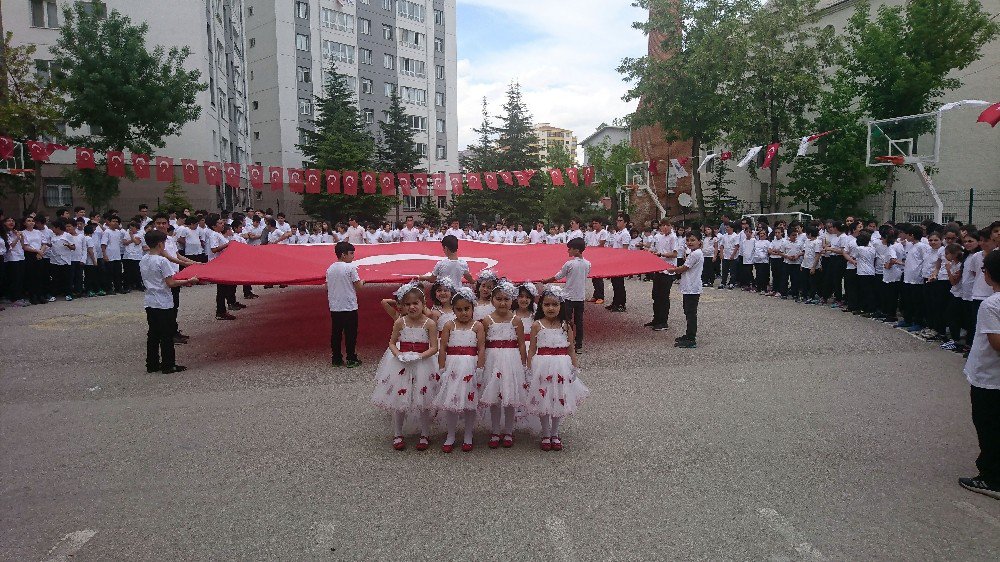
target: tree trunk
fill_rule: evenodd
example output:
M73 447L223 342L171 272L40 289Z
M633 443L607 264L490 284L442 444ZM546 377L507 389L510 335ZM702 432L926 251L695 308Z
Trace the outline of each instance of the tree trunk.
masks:
M42 176L42 163L38 161L33 161L34 175L34 187L31 202L28 208L32 211L37 212L39 211L42 200L43 179Z
M695 195L701 220L704 222L707 215L701 180L701 175L699 171L699 166L700 162L698 158L700 153L700 138L696 137L692 140L692 155L693 168L692 189Z

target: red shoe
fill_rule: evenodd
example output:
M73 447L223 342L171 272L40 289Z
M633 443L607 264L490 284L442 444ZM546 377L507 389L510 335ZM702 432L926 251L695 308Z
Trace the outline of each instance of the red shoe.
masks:
M491 434L488 444L489 448L494 449L498 448L500 444L500 434Z
M464 452L471 452L473 449L473 444L471 443L463 443L462 447L461 445L461 450Z
M400 451L405 449L406 445L403 436L396 436L393 441L392 445L395 450Z
M540 446L541 450L546 451L550 451L552 447L550 438L542 438Z
M419 439L418 443L415 448L419 451L423 451L429 448L429 437L421 435Z
M551 447L553 451L562 451L563 447L560 437L552 437L551 440Z
M513 436L510 434L504 434L502 442L502 446L505 448L509 448L513 446L514 442Z
M453 452L454 444L443 444L442 447L442 452L445 453L449 453Z

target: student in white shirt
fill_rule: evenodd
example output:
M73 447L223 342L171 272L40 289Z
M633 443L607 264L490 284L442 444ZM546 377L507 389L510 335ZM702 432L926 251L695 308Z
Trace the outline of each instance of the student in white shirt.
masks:
M84 234L85 223L82 219L67 223L66 230L72 239L75 249L71 259L73 291L73 296L76 297L84 296L84 274L85 264L87 260L87 241L88 237Z
M365 234L365 244L376 244L380 243L381 230L376 230L376 226L373 224L369 224L367 230ZM387 237L391 237L391 236L387 234Z
M770 243L766 226L762 225L758 227L756 239L753 241L754 247L752 260L754 271L754 292L763 293L766 291L769 280L769 255Z
M352 244L364 244L364 239L365 229L361 227L355 217L350 217L348 221L349 226L346 231L346 240Z
M582 238L575 238L567 242L567 251L570 258L554 276L541 281L544 285L560 279L565 279L565 303L575 327L575 340L574 345L576 353L581 353L584 339L583 334L584 325L583 318L585 293L586 295L585 282L591 270L591 263L582 257L587 245Z
M604 227L600 218L594 218L591 222L591 229L583 235L585 242L588 247L603 247L608 245L608 232ZM605 300L605 287L603 278L592 278L593 292L592 298L588 301L597 304L603 304Z
M718 270L719 261L716 259L718 247L718 238L716 237L714 228L710 226L704 227L705 234L702 240L702 251L704 259L704 263L702 277L702 287L713 287Z
M768 296L779 296L782 298L787 298L788 290L788 276L787 269L784 262L784 256L789 246L789 241L785 234L785 229L780 223L774 227L769 236L770 238L768 248L769 260L772 282L772 289Z
M674 272L680 274L679 288L682 295L682 306L686 321L686 329L685 334L675 339L675 347L686 348L695 348L697 332L697 311L702 289L701 277L704 264L704 257L701 249L702 239L700 233L692 229L686 236L686 244L690 252L687 256L684 264L676 268Z
M566 242L575 238L583 238L584 234L581 229L581 220L574 218L569 221L569 230L563 233L565 236Z
M244 231L244 237L249 245L254 246L261 245L264 234L264 224L261 217L258 215L254 215L251 219L251 226Z
M901 299L903 318L896 326L911 332L918 332L924 328L921 313L923 309L921 302L924 279L922 274L923 263L927 258L931 250L927 243L920 241L923 233L919 226L912 226L901 230L906 250L905 252L903 281Z
M120 228L120 218L114 215L108 219L108 229L102 234L101 247L104 258L104 274L109 286L108 293L114 292L123 293L127 292L123 277L122 262L122 248L127 235Z
M224 234L228 226L219 214L210 214L206 219L206 224L212 226L206 247L209 262L213 261L231 244ZM221 320L235 320L236 317L228 313L226 305L229 304L229 310L240 310L246 306L236 302L236 285L216 284L216 319Z
M803 295L803 281L801 265L803 252L803 248L807 238L803 231L803 225L798 221L793 221L789 226L787 241L783 257L783 261L787 279L790 287L789 292L795 302L799 302Z
M622 214L616 215L616 231L608 234L608 244L611 248L620 249L627 249L631 242L631 234L627 227L629 220L628 215ZM625 278L621 276L611 278L611 284L614 292L611 304L605 308L612 312L626 312L627 295L625 285Z
M99 225L91 220L84 228L85 252L84 278L87 297L101 296L105 295L103 284L99 254L100 250L99 235L95 233Z
M143 235L139 229L139 224L135 221L131 221L128 226L128 230L124 232L122 252L122 262L124 275L125 291L126 293L132 290L142 290L141 283L141 276L139 270L139 262L143 255Z
M732 222L725 224L725 233L720 233L719 240L719 248L721 255L721 265L720 288L733 289L740 279L740 271L739 234L734 232L734 228Z
M658 232L654 237L649 251L659 258L663 259L667 268L663 271L654 273L652 290L653 312L653 319L644 325L655 331L664 331L668 329L668 323L670 308L670 290L675 278L673 271L677 266L678 247L680 242L672 230L672 225L666 218L659 222Z
M415 242L419 241L421 232L414 225L414 216L405 216L405 226L400 231L400 241L405 242Z
M430 274L417 277L418 280L434 283L441 279L448 279L454 288L460 288L464 280L474 284L475 280L471 275L467 261L457 258L459 243L457 238L452 235L447 235L440 241L446 257L438 262Z
M536 223L534 230L533 228L529 233L526 242L530 244L536 244L545 243L547 236L544 223L540 221Z
M139 265L142 284L146 287L143 302L145 309L148 327L146 346L146 373L160 372L168 374L184 371L186 367L175 364L174 337L176 333L176 327L173 298L170 290L176 287L193 285L199 282L197 276L184 281L178 281L173 278L175 271L170 262L163 254L166 236L162 231L152 229L144 237L149 253L142 258Z
M452 220L450 223L450 227L446 230L445 235L446 236L450 235L454 236L459 240L466 239L468 234L466 231L461 229L460 225L460 221L456 220Z
M359 318L358 313L357 290L363 286L364 282L360 280L356 265L352 264L354 257L355 248L351 243L343 241L336 244L335 251L338 261L330 265L325 274L329 308L331 315L331 362L334 367L345 366L352 368L362 365L356 354L356 346ZM345 348L346 364L340 347L343 340Z
M877 255L876 247L872 246L871 234L864 230L860 230L850 246L847 258L855 267L856 275L856 282L853 313L871 316L876 312L878 289L879 285L875 270Z
M76 247L71 236L65 231L66 225L61 218L52 221L51 228L53 232L52 242L52 252L50 260L50 267L55 284L54 293L63 293L67 301L73 301L72 268L72 260Z
M754 259L754 248L756 244L756 238L749 219L741 219L740 224L741 230L737 238L737 244L739 255L739 270L738 283L744 291L749 291L753 285Z

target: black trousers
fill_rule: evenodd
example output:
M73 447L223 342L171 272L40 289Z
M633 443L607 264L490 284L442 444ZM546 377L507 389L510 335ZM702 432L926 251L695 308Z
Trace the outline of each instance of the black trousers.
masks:
M995 487L1000 486L1000 389L988 389L971 386L970 391L970 397L972 409L972 420L975 428L980 449L980 453L976 461L976 465L982 478Z
M857 285L857 308L871 314L876 311L878 307L878 292L881 282L880 278L875 275L856 275Z
M670 309L670 290L675 280L675 276L660 272L654 273L652 290L653 310L652 324L665 324L668 322Z
M142 282L139 267L139 260L127 259L123 259L122 261L124 273L126 291L137 290L142 290Z
M99 265L90 265L88 264L84 266L84 278L86 290L91 293L96 293L103 288L101 272L101 269Z
M36 254L25 252L23 283L27 290L29 298L33 301L41 300L46 295L46 289L48 285L47 280L43 280L43 276L48 273L45 271L46 261L35 258ZM18 299L23 298L19 296Z
M179 309L180 295L180 287L172 287L171 290L173 301L173 319L174 329L175 333L180 333L179 326L177 322L177 318Z
M605 299L605 287L603 278L592 278L593 290L593 298L603 300Z
M882 296L881 312L889 318L896 318L900 307L900 295L902 284L902 280L888 283L882 283Z
M113 291L124 292L126 289L124 283L122 265L121 260L104 260L104 266L106 289L109 293Z
M701 278L702 284L713 284L716 276L716 271L718 260L712 256L712 258L706 257L703 264L703 270Z
M202 263L207 263L207 255L203 253L199 253L201 254L186 255L187 258L195 262Z
M173 336L175 332L174 327L174 318L173 309L161 309L145 307L148 327L147 338L146 369L163 368L171 368L175 366L175 357Z
M762 292L766 290L769 280L769 264L765 262L766 263L757 263L753 264L754 271L755 273L754 286L758 292Z
M611 305L623 307L626 305L627 296L625 286L625 281L624 277L612 277L610 280L614 292Z
M252 293L252 289L251 285L243 285L242 287L243 293L244 298L249 298Z
M584 312L584 301L577 301L567 300L563 302L569 314L568 321L573 322L575 331L575 347L578 349L582 348L584 337L584 324L583 320Z
M348 361L357 361L356 348L359 316L357 310L352 311L347 311L331 312L331 344L332 360L335 362L342 362L344 358L342 354L341 345L343 341L346 353L346 357Z
M926 325L941 334L945 334L948 325L947 320L948 316L947 314L950 301L953 297L950 292L951 285L949 281L945 280L932 280L925 284L925 297L924 301Z
M945 314L946 317L945 321L950 335L950 339L957 342L961 337L961 331L963 327L966 308L963 300L959 297L949 294L948 305Z
M978 312L983 301L974 299L967 302L968 312L967 321L970 328L968 332L966 345L970 347L973 345L975 339L978 319Z
M803 296L804 279L803 274L808 275L808 271L804 269L798 264L787 264L786 262L785 267L786 275L789 282L789 293L794 299Z
M922 319L920 315L922 308L923 288L923 284L912 284L904 282L901 287L901 308L904 320L909 324L922 324Z
M226 304L236 304L236 285L216 284L216 315L222 315L226 313Z
M844 294L848 310L855 310L860 308L860 304L858 292L858 277L856 269L845 269L844 276Z
M4 292L9 300L14 301L20 300L24 298L24 286L25 268L26 260L5 262L3 265L4 273Z
M73 292L73 277L71 265L51 264L50 267L54 281L54 294L60 294L72 296Z
M695 340L697 333L697 311L700 298L700 294L682 294L682 306L686 321L686 329L685 336L691 340Z
M772 283L772 290L784 296L788 294L788 280L784 261L780 258L769 258Z
M824 280L825 287L824 298L833 298L839 301L843 300L843 280L846 267L846 261L843 256L836 255L823 258Z
M721 285L727 285L732 284L736 281L737 273L737 260L733 259L722 259L721 268Z
M73 284L73 290L75 295L79 295L83 293L84 289L84 262L72 262L71 264Z

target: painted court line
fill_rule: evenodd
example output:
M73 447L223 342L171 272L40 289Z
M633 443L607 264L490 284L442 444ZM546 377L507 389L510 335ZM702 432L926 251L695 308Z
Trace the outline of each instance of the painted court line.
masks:
M51 549L50 549L44 562L65 562L85 545L89 541L96 535L96 531L92 530L83 530L67 534Z
M826 560L826 558L821 552L808 542L802 540L792 524L774 509L766 508L759 508L758 512L771 526L777 533L788 541L796 552L804 559L809 560Z
M998 529L1000 529L1000 520L981 509L971 504L964 501L956 501L952 503L962 511L993 526Z
M558 560L565 561L573 561L577 559L570 534L566 524L564 520L555 516L551 516L545 520L545 525L550 535L552 545L555 551Z

